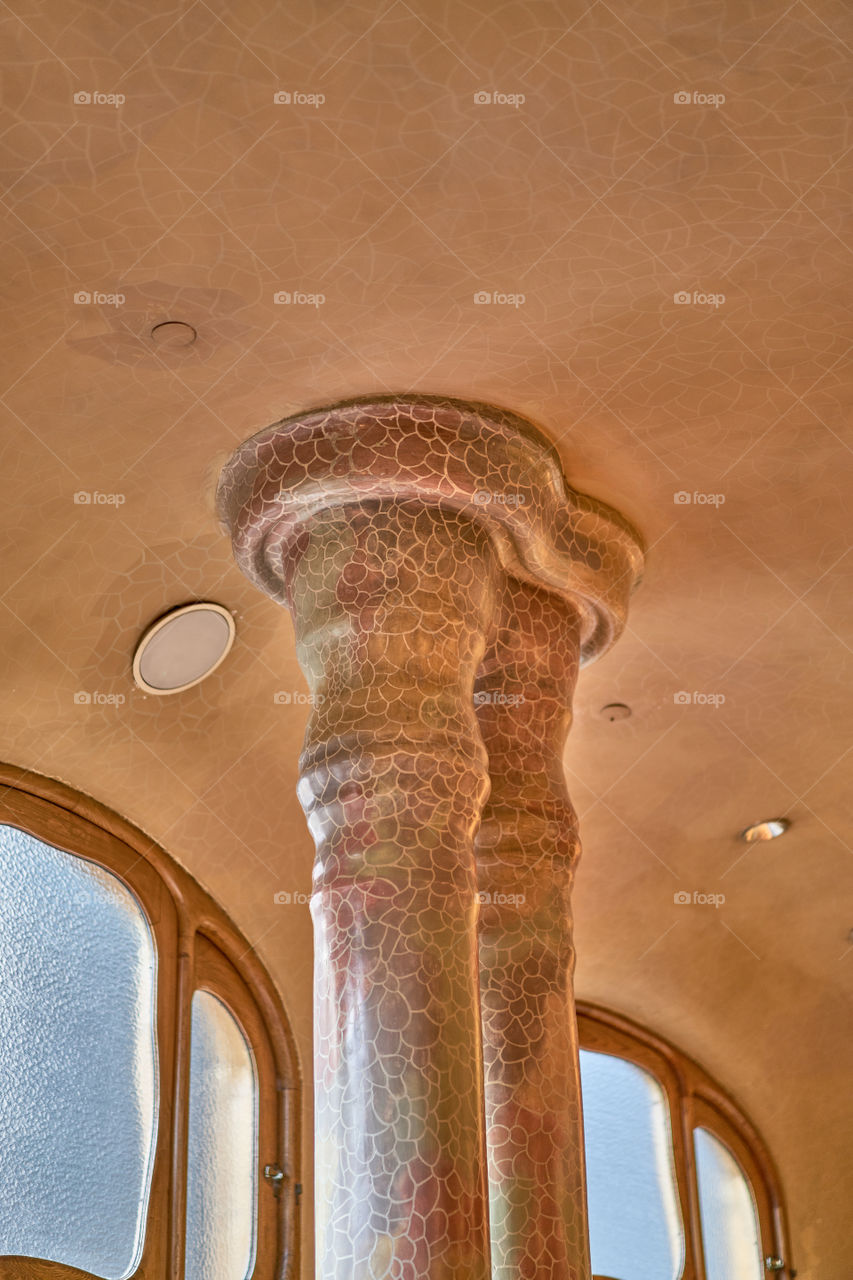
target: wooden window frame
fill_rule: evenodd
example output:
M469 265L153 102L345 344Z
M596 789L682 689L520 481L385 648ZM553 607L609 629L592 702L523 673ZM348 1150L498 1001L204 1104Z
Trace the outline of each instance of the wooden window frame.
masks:
M777 1280L794 1280L790 1243L779 1175L763 1137L733 1099L701 1066L667 1041L629 1019L597 1005L579 1000L577 1004L579 1048L623 1058L648 1071L661 1084L668 1101L678 1195L685 1238L685 1260L679 1280L706 1280L701 1231L698 1188L693 1132L698 1126L709 1130L732 1154L751 1186L759 1222L762 1266L766 1257L782 1258L784 1269L764 1274ZM610 1280L602 1276L593 1280Z
M211 991L229 1008L252 1048L258 1080L258 1211L255 1263L249 1280L298 1280L300 1263L301 1080L294 1040L278 992L249 942L201 886L152 840L106 807L60 783L13 766L0 764L0 824L18 828L40 841L98 865L118 876L134 894L147 920L154 942L157 960L156 1025L158 1097L157 1128L142 1254L129 1280L184 1280L191 1001L197 987ZM64 1264L20 1256L0 1256L0 1280L91 1280L91 1273ZM277 1185L264 1178L264 1166L278 1164L284 1176Z

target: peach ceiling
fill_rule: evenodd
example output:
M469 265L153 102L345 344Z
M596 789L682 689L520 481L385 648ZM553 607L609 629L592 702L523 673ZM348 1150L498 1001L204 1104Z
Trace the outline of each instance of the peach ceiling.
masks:
M845 3L451 4L429 0L347 5L189 0L181 6L13 1L2 19L10 118L2 142L5 261L2 750L4 759L65 780L130 817L177 857L231 912L278 981L310 1074L311 936L307 907L273 905L275 890L307 891L313 852L294 793L297 754L307 714L288 616L241 578L213 512L218 468L240 440L288 413L366 392L435 392L496 403L531 417L557 442L570 483L616 506L643 532L650 554L624 639L581 679L566 763L586 845L577 888L578 992L642 1020L699 1058L754 1116L782 1169L801 1280L848 1277L853 887L849 815L851 435L850 86L853 24ZM235 611L239 636L231 657L208 682L174 699L144 698L128 677L138 633L167 606L209 597ZM747 848L736 835L750 821L783 813L794 823L784 840ZM156 345L149 331L164 319L195 326L193 346ZM725 894L724 906L675 905L677 891ZM599 709L614 700L631 705L632 717L611 723ZM123 296L122 304L74 302L78 293ZM120 496L79 503L77 493Z

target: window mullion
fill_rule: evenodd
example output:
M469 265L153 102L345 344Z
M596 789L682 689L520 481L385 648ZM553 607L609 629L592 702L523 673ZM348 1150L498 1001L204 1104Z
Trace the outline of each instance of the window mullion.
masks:
M695 1126L693 1098L686 1087L680 1102L682 1139L686 1157L686 1186L688 1210L690 1252L692 1256L696 1280L706 1280L706 1276L700 1214L698 1181L693 1136L693 1131Z
M169 1280L183 1280L186 1230L186 1176L188 1125L191 1005L194 983L194 929L181 911L176 994L174 1013L175 1041L175 1099L171 1167Z

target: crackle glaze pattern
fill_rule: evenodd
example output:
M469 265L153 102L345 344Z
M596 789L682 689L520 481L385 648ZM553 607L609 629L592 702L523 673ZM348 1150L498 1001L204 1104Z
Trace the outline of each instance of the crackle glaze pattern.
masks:
M487 764L473 709L473 682L494 608L495 560L487 534L463 516L410 503L373 502L309 515L285 560L285 585L296 628L297 651L315 699L300 765L299 793L317 849L312 900L315 935L315 1168L318 1274L325 1280L421 1280L424 1276L484 1279L489 1275L476 965L477 902L472 840L488 787Z
M577 609L557 596L507 577L501 596L496 626L474 687L478 720L489 760L491 787L476 844L480 906L479 947L493 1280L590 1280L576 1018L572 986L574 959L571 905L572 878L579 851L576 815L568 795L561 755L571 719L571 700L578 672L580 621Z
M572 1002L570 888L578 838L560 759L584 637L591 658L618 633L642 555L636 539L616 514L569 490L545 440L529 425L500 410L420 396L341 405L277 424L241 445L222 473L218 503L246 576L289 607L313 705L300 764L299 795L314 839L316 1231L319 1273L326 1280L417 1280L421 1277L588 1280L576 1040ZM489 788L494 785L474 858L474 842Z
M219 492L220 510L230 526L238 564L259 587L282 600L280 556L307 513L361 498L410 497L460 511L487 524L503 563L522 577L578 600L583 612L582 656L591 660L611 644L624 626L628 597L639 576L643 558L638 537L616 512L591 498L568 489L554 450L532 425L509 411L435 396L391 397L341 404L289 419L263 430L239 448L223 474Z

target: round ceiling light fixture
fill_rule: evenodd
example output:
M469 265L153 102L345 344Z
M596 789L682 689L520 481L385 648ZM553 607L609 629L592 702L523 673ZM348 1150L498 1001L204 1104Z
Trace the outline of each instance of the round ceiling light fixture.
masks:
M236 632L233 616L223 606L210 602L197 602L171 610L155 621L143 634L134 653L132 668L135 683L146 693L161 695L178 693L199 683L219 667L232 647Z
M766 820L747 827L740 835L743 840L750 843L775 839L784 834L790 826L790 820L783 817Z

